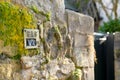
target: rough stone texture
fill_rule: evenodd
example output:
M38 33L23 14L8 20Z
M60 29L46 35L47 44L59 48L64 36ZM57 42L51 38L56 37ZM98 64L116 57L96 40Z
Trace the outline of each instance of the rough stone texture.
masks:
M8 59L2 60L0 58L0 80L22 80L22 77L20 72L21 68L20 67L20 63L17 61L12 60ZM16 76L17 76L17 77L16 78Z
M31 11L39 22L40 20L42 24L41 23L40 27L43 27L42 31L40 35L45 41L44 43L40 43L40 50L41 54L32 56L33 57L25 56L21 57L21 61L22 67L21 73L19 72L14 71L14 66L11 62L10 64L5 66L3 65L6 62L0 63L1 66L4 66L0 68L2 72L1 71L0 77L3 80L21 80L21 79L15 77L16 76L22 76L23 78L22 80L66 80L69 76L70 77L72 72L74 72L75 68L80 68L80 70L79 79L76 80L94 80L94 56L95 58L94 52L95 54L94 47L94 37L93 39L94 25L93 18L70 10L65 10L64 0L12 0L13 3L16 3L25 6L30 7L34 6L38 8L39 11L44 13L46 14L50 12L51 14L50 19L49 21L45 21L46 17L40 14L37 14ZM55 34L53 34L53 27L55 26L58 25L58 32L55 32L58 34L56 40L55 38ZM49 52L50 54L50 60L46 59L48 57L46 57ZM0 59L4 58L3 54L1 57L0 55ZM8 68L10 68L8 73L4 70L8 70ZM59 49L58 46L62 46L63 47ZM70 80L75 80L74 78L70 78ZM13 75L14 77L14 79L10 76L11 75ZM68 38L66 41L66 36L68 36ZM57 55L62 55L62 59L60 56ZM2 49L1 46L0 49ZM15 74L12 73L15 72ZM6 56L5 59L7 58ZM46 53L45 51L46 49Z
M114 64L115 68L115 80L120 80L120 33L115 33L114 40L114 56L115 62L114 60L115 64L115 66Z
M73 55L74 61L78 67L85 67L89 66L88 58L88 54L87 49L83 48L84 49L80 48L75 48L74 51Z
M83 47L94 46L94 44L93 39L94 41L93 35L80 34L76 32L74 36L75 40L74 43L75 41L74 46L77 47Z
M75 33L76 32L82 34L93 34L94 30L94 21L92 17L78 13L70 10L66 10L66 14L68 19L67 18L68 22L67 20L68 24L70 34L71 33Z
M66 16L69 30L69 34L73 37L74 44L73 47L74 45L73 54L73 60L77 67L81 67L83 68L83 72L84 76L82 77L83 79L81 80L94 80L94 59L95 55L94 44L93 40L94 41L93 33L94 31L94 22L93 18L90 17L76 12L70 10L66 10ZM91 74L89 77L89 73Z
M29 6L27 7L35 6L39 9L38 10L43 12L46 13L50 12L52 16L51 17L52 24L57 23L55 24L64 25L65 24L64 19L65 9L64 0L20 0L22 1L18 0L12 0L14 4L15 3L20 4L24 6ZM40 16L37 16L38 21L40 18L40 20L44 20L44 17L43 17L39 15Z
M75 62L78 67L90 67L90 66L94 67L94 52L95 54L94 48L94 44L93 40L94 40L92 33L93 35L94 26L94 22L92 18L88 16L86 16L82 14L80 14L76 12L70 10L66 10L66 14L68 17L67 16L68 20L67 18L68 22L69 32L72 36L74 39L74 47L73 54L73 58Z
M94 71L94 68L84 68L82 69L83 75L81 80L94 80L94 73L93 75Z
M83 48L79 47L81 48L77 47L75 49L74 47L73 59L76 65L76 66L81 67L94 67L94 59L95 55L94 57L94 51L90 52L89 53L88 48ZM92 54L92 55L91 56L91 54Z
M115 60L115 80L120 80L120 62L117 60Z
M65 79L71 75L72 71L74 71L75 67L74 63L69 59L67 58L58 60L56 59L52 60L49 62L45 64L41 63L44 62L39 58L35 57L37 56L29 57L24 56L24 57L21 58L22 64L22 66L26 66L21 68L24 68L22 69L23 77L25 80L29 80L30 79L34 80L34 79L38 80L43 78L44 80L48 80L52 79L54 80L59 79L57 80L63 79L61 80Z
M4 46L4 41L0 40L0 56L1 58L5 58L5 56L6 54L8 57L10 57L14 55L11 50L11 48L8 44L8 46ZM1 56L1 53L4 53L5 55L3 56Z

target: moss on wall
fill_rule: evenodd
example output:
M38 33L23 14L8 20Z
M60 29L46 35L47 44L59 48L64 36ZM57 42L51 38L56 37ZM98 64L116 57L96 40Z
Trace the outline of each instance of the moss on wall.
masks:
M12 3L8 2L0 2L0 40L4 41L4 46L9 46L13 47L11 49L12 54L15 54L12 56L10 56L14 58L14 57L19 55L17 54L27 54L32 51L37 51L35 50L31 50L29 51L24 49L24 43L23 36L24 36L22 31L23 31L24 28L33 28L33 29L35 28L35 24L33 22L33 18L32 14L29 13L27 8L18 6L19 5L13 5Z
M43 22L50 21L51 16L51 12L44 13L43 11L37 10L39 9L35 6L32 6L30 7L32 11L38 15L40 14L46 18L47 19Z

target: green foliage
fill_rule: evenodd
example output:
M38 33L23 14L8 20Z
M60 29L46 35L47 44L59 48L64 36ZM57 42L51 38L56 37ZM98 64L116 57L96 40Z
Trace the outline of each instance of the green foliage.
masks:
M80 6L80 1L75 4L76 8L79 8Z
M72 73L72 75L66 80L81 80L82 73L81 69L76 68Z
M81 70L79 69L75 69L75 71L73 71L73 80L79 80L79 78L82 74L81 75Z
M111 20L108 22L104 22L103 26L102 27L101 25L99 30L102 32L108 32L112 33L115 32L119 32L120 30L120 19L114 19L116 20Z
M35 24L33 22L33 16L29 13L27 8L19 7L21 6L13 5L12 3L4 2L0 2L0 40L3 40L4 42L4 46L6 46L10 45L12 47L12 51L15 55L14 58L16 58L20 57L19 54L28 54L29 52L29 51L24 49L24 43L23 36L24 36L22 31L23 31L24 28L35 28Z
M62 42L62 37L61 32L58 25L56 25L52 28L54 28L54 36L57 41L58 49L61 49L63 45Z
M32 11L38 14L39 12L38 8L35 6L31 6L31 10L34 10Z
M86 4L87 3L91 0L85 0Z
M51 15L51 13L49 12L45 13L41 11L40 12L36 6L31 6L31 10L33 10L33 12L37 13L35 14L40 14L46 17L46 21L50 21Z
M13 59L18 60L21 58L21 54L17 54L11 57L9 58Z

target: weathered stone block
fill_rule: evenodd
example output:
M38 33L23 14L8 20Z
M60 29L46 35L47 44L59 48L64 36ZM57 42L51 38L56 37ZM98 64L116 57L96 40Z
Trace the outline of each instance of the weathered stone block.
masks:
M88 54L87 49L83 48L76 48L78 47L74 48L73 55L73 59L76 65L76 66L81 67L88 67L89 65L88 58Z
M114 38L114 56L115 62L114 60L115 65L114 63L115 68L114 66L115 70L114 68L115 72L115 80L120 80L120 33L115 33Z
M77 33L86 34L93 34L94 30L94 22L93 18L92 18L89 16L78 13L70 10L66 10L67 19L69 30L70 33L79 32Z
M119 60L115 60L115 80L120 80L120 61Z
M53 13L52 11L53 15L52 17L54 18L55 22L57 21L58 22L62 22L64 19L65 9L64 0L50 0L52 4L51 7L52 5L52 9ZM47 1L48 1L49 0L47 0Z
M82 71L83 73L82 80L94 80L94 68L88 68L90 67L86 68L83 68Z
M116 41L120 41L120 33L118 32L116 32L114 36L114 40Z
M20 72L19 72L21 68L20 68L20 63L18 61L15 60L5 59L5 60L0 60L0 80L23 80L21 75ZM16 76L17 76L17 77ZM16 79L17 78L17 79Z
M92 48L83 47L85 48L81 47L75 47L73 53L73 59L77 67L94 67L94 56L95 58L94 51L94 47L93 50L91 50ZM89 51L89 49L90 49L90 50Z
M15 3L17 3L22 5L27 6L29 7L34 6L40 11L46 14L48 13L52 13L51 14L50 18L53 22L54 23L61 25L63 25L60 23L64 23L64 19L65 9L64 0L28 0L30 1L26 0L20 0L22 1L16 0L11 0ZM38 14L34 16L38 17L36 18L41 20L44 21L45 19L45 17L44 16L39 14L38 16Z
M73 46L78 47L80 47L83 46L81 47L89 45L87 41L87 36L79 34L80 33L77 33L73 36L75 36L74 42L75 40L75 45Z
M33 67L33 64L30 57L22 57L21 60L22 68L24 69L28 69Z
M74 47L83 47L94 46L94 40L93 35L84 35L77 33L75 33L74 36L75 36L74 39L75 43Z
M48 16L46 16L50 18L51 19L46 22L45 23L46 19L47 19L45 15L34 13L35 16L37 20L41 20L41 22L45 22L43 26L45 31L40 34L40 36L45 37L45 40L48 36L51 37L47 39L48 43L51 43L50 49L51 55L52 56L51 60L47 63L45 57L39 55L30 57L25 56L21 58L23 68L22 69L22 78L25 78L21 80L30 80L28 79L35 80L66 80L71 74L71 72L75 70L75 67L79 67L81 75L79 75L79 79L82 80L94 80L94 67L94 44L93 39L94 25L93 18L70 10L66 10L66 16L65 13L65 9L64 0L20 0L12 0L13 2L24 5L25 6L31 7L33 6L37 8L41 13L46 14L50 13L52 15ZM67 58L59 59L57 58L56 60L57 53L58 55L57 40L54 41L54 40L51 35L46 35L49 33L49 29L52 27L56 26L57 24L61 29L62 38L66 38L64 37L69 33L73 40L73 44L75 45L72 45L72 39L71 41L71 45L70 49L73 48L73 56L69 56L72 57L73 57L74 63L71 59ZM15 80L17 80L15 76L19 75L19 73L17 74L18 73L14 74ZM11 75L12 68L9 72L5 73L6 74L8 73ZM7 80L9 76L9 74L6 79L4 77L3 80ZM7 68L1 70L1 64L0 67L0 71L2 71L6 69ZM65 28L63 27L67 24L68 27ZM1 79L1 74L4 74L0 72L0 77ZM64 18L66 18L66 23L64 22L65 20ZM45 54L43 53L45 52L41 51L42 54ZM41 47L41 50L43 50L43 47ZM70 53L68 52L72 52L72 50L67 52ZM63 41L65 45L67 44ZM10 69L11 67L13 65L10 65ZM83 76L83 79L80 78ZM93 68L88 68L91 67Z
M22 72L23 78L26 80L31 79L29 78L34 78L38 79L38 80L43 78L47 80L53 79L54 80L58 79L61 80L61 79L64 80L71 75L71 72L74 71L75 67L75 66L71 59L66 58L58 60L58 59L51 60L51 61L45 64L42 64L41 66L41 58L40 58L37 56L29 57L25 56L21 58L22 62L23 67L24 65ZM30 63L32 64L29 64Z

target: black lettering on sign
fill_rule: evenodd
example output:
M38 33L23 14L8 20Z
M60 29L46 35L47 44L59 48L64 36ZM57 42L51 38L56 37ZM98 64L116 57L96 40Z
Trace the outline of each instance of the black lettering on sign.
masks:
M26 46L36 46L36 39L32 38L28 38L30 39L26 39Z
M26 34L27 32L27 37L36 37L37 35L37 31L27 31Z

